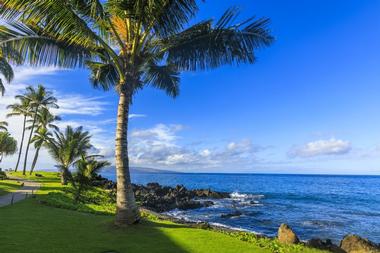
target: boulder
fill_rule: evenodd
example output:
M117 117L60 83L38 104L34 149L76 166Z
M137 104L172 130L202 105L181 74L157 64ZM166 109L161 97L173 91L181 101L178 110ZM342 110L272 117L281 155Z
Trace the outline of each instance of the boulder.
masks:
M330 239L322 240L318 238L314 238L308 241L307 240L306 246L322 250L326 250L335 253L347 253L343 250L338 246L332 243L332 242Z
M380 253L380 246L364 238L362 238L356 235L346 235L341 242L340 246L345 252L350 253Z
M299 239L297 236L290 227L286 224L281 224L278 230L278 239L280 243L287 244L294 244L299 243Z

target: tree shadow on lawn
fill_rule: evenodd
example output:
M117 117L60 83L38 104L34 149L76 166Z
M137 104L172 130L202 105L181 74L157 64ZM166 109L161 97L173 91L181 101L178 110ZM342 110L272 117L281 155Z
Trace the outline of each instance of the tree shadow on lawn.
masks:
M190 253L171 238L176 228L180 229L182 226L174 226L170 228L162 228L161 222L144 220L141 224L131 226L123 228L119 228L113 225L114 217L109 216L97 215L44 206L33 200L30 199L11 206L0 208L0 242L0 252L24 253L49 253L53 252L58 253L107 253Z

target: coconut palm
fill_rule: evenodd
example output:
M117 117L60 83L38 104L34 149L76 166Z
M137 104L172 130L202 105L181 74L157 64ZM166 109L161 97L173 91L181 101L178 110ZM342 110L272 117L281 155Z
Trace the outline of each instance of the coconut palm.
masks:
M6 121L0 121L0 130L7 131L9 130L7 130L8 124Z
M20 100L20 102L6 106L8 107L6 108L11 110L11 112L7 114L7 117L19 116L23 116L23 124L22 133L18 157L14 170L17 171L21 157L24 140L25 135L27 118L30 114L29 100L21 98L22 97L16 97L16 99Z
M250 18L233 24L239 13L235 7L227 10L218 21L210 19L189 26L188 23L198 11L197 0L110 0L106 1L96 0L70 0L66 1L56 0L3 0L0 16L7 20L7 26L0 27L0 47L8 56L13 52L22 52L22 61L34 65L56 65L64 67L87 66L91 71L91 81L94 86L107 90L114 86L119 96L115 144L115 156L117 180L117 201L116 224L133 224L139 220L139 214L132 189L129 168L127 132L129 109L135 94L144 87L151 86L164 90L167 94L174 97L179 94L180 72L213 69L226 64L235 65L255 62L255 53L256 49L270 45L273 39L267 28L269 20L265 18L259 19Z
M13 155L17 150L17 141L7 132L0 132L0 162L2 161L3 157L9 155Z
M54 138L49 140L47 144L48 150L54 160L58 163L56 167L61 171L61 184L66 185L71 177L70 169L77 159L79 159L82 155L86 156L89 149L92 147L90 143L90 136L88 132L83 130L82 126L75 129L74 130L71 126L67 126L64 132L58 131L54 131Z
M25 175L26 171L28 156L29 149L37 120L39 111L48 108L58 108L58 105L56 104L57 100L50 91L47 91L45 87L41 85L38 85L37 90L31 86L27 87L25 94L16 96L22 99L29 101L29 105L32 119L32 123L30 128L30 132L27 144L26 149L23 168L23 175Z
M33 172L38 158L39 152L42 146L52 140L52 134L49 130L49 129L53 129L57 131L60 129L54 124L52 123L55 121L60 120L60 117L52 114L50 112L47 108L43 108L38 112L37 121L37 127L34 135L31 141L33 143L36 150L35 153L31 167L30 172L31 176Z

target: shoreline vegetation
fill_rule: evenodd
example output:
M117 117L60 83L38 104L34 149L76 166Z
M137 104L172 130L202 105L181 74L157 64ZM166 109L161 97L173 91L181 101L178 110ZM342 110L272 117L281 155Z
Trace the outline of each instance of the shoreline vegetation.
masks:
M348 252L333 244L329 241L324 241L317 239L306 242L300 242L298 238L289 227L285 225L281 226L280 230L279 238L270 238L265 236L213 225L206 223L189 222L169 216L144 208L140 208L142 215L142 220L140 225L121 229L116 227L105 221L110 221L115 212L115 201L113 195L111 186L113 182L103 178L101 184L99 175L94 182L96 186L85 192L80 202L76 202L72 186L60 184L60 173L54 172L38 172L30 176L23 176L18 172L8 172L12 177L23 178L40 182L42 185L34 198L4 209L0 209L0 214L9 219L15 221L18 208L27 208L32 210L43 209L43 212L56 213L56 208L69 210L63 211L72 218L78 216L78 218L84 215L91 217L96 217L102 225L113 226L107 228L108 233L114 233L118 237L123 237L125 232L128 234L129 229L139 234L138 230L145 231L146 226L167 226L174 230L179 229L185 234L181 240L186 240L190 234L196 238L190 243L200 247L189 251L177 251L152 250L148 252L269 252L280 253L287 252L291 253L296 252L315 253L320 252ZM350 240L356 240L356 244L364 242L365 246L372 246L375 250L377 246L358 237L350 238ZM82 248L87 246L87 242L83 241L82 247L73 248L70 252L91 252ZM225 242L231 242L235 245L241 245L242 249L232 248L222 248ZM199 244L207 244L210 240L214 240L214 245L212 250L202 248ZM31 216L28 226L39 226L38 221ZM15 233L19 224L14 226L8 227L5 232L10 233ZM209 191L209 194L219 197L225 197L224 193L220 193ZM5 250L7 246L0 246L0 251ZM68 221L62 220L67 226L71 226ZM139 190L145 189L150 186L141 186ZM49 219L54 219L54 215L50 214ZM378 251L357 251L360 252L380 252ZM126 247L125 245L117 245L121 248ZM24 251L11 251L14 252L26 252ZM117 243L125 244L125 241ZM2 223L0 220L1 227L4 227ZM113 251L116 252L126 252L124 251ZM12 208L13 212L8 211ZM223 194L218 196L214 194ZM157 184L153 184L157 188ZM172 236L169 232L169 237ZM82 249L85 251L78 251Z

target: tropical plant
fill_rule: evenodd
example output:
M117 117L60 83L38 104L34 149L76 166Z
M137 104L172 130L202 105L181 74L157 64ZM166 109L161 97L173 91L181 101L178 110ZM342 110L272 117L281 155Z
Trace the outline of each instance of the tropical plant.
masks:
M8 123L5 121L0 121L0 131L2 130L5 131L9 131L7 129Z
M14 73L12 68L5 57L4 58L0 49L0 74L2 74L7 82L11 82L14 77ZM3 96L5 92L5 88L3 80L0 77L0 92L2 96Z
M88 151L92 146L90 143L90 137L89 132L83 130L82 126L75 129L74 130L71 126L67 126L64 132L58 131L54 131L54 137L47 142L48 151L56 162L58 163L56 167L61 171L61 184L66 185L72 176L70 169L73 165L77 159L79 159L82 155L86 156Z
M82 154L81 159L75 162L76 173L74 174L72 184L74 188L75 192L74 197L75 202L78 202L83 192L90 188L93 181L96 176L100 171L102 169L110 165L109 161L99 161L95 159L97 158L93 156L87 157Z
M23 100L24 99L29 101L29 107L30 115L32 118L32 123L30 128L30 132L26 148L23 169L23 175L27 174L26 173L26 169L28 157L29 149L37 120L39 111L48 108L58 108L58 105L56 104L57 100L50 91L47 91L45 87L41 85L38 85L37 90L31 86L27 86L25 94L16 96Z
M31 141L34 145L36 151L33 160L30 171L31 176L33 172L39 155L39 152L42 146L52 140L53 135L49 130L50 128L55 130L57 131L60 129L52 122L60 120L60 117L54 115L50 113L49 109L45 108L43 108L38 112L37 121L37 127L34 135Z
M265 18L259 19L250 18L239 23L233 24L239 12L236 8L228 9L216 23L211 19L189 26L188 23L198 11L197 0L110 0L106 1L96 0L34 0L3 0L0 16L8 21L6 26L0 26L0 47L8 57L14 52L22 52L22 62L34 65L57 65L63 67L87 66L91 71L91 81L94 86L106 90L115 87L119 97L115 145L115 153L117 181L117 201L116 224L133 224L139 220L139 213L131 185L129 166L127 134L129 110L134 94L146 86L152 86L163 90L169 95L175 97L179 94L180 72L212 69L226 64L235 65L255 62L255 52L257 48L268 46L274 41L267 28L269 20Z
M11 110L11 112L7 114L7 117L19 116L23 116L22 134L21 139L18 156L14 171L17 171L20 162L22 151L24 140L25 135L27 118L30 114L29 100L16 96L16 99L21 100L17 103L6 106L8 107L6 108Z
M9 155L13 155L17 150L17 141L7 132L0 132L0 162L2 162L3 157Z

